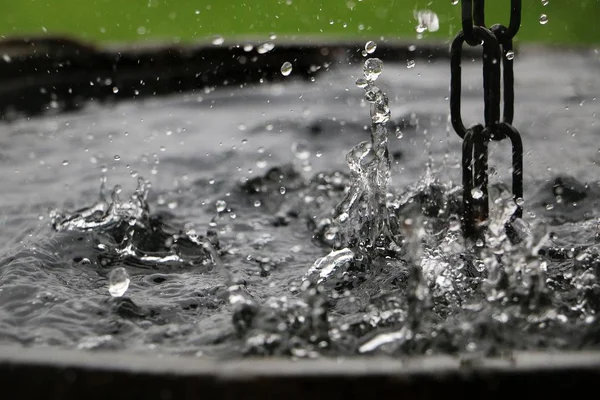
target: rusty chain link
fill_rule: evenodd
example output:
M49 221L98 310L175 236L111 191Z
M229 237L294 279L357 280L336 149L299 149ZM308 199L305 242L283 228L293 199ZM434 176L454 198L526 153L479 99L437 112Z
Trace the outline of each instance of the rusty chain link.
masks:
M487 29L485 22L485 0L461 0L462 28L451 45L451 67L450 106L451 122L455 131L463 140L462 158L463 180L463 231L466 238L480 238L479 224L489 218L488 189L488 144L491 140L500 141L508 138L512 145L512 190L517 209L512 218L521 218L523 212L521 200L523 196L523 147L520 133L512 126L514 114L514 100L513 39L519 30L521 22L521 0L511 0L511 13L509 26L496 24ZM482 46L483 83L484 99L484 125L478 123L466 129L461 115L462 49L465 42L471 46ZM501 121L500 102L504 101Z

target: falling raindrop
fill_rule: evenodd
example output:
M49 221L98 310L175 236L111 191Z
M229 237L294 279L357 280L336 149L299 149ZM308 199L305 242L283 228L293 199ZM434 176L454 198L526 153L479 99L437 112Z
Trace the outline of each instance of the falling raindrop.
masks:
M283 63L281 67L281 74L284 76L288 76L291 74L292 70L292 64L289 62L287 61Z
M112 269L108 276L109 284L109 292L112 297L120 297L124 295L128 288L130 283L130 279L128 274L124 267L119 267Z
M422 33L426 31L435 32L439 30L439 19L436 13L430 10L422 10L420 11L415 11L414 16L418 23L416 29L417 33Z

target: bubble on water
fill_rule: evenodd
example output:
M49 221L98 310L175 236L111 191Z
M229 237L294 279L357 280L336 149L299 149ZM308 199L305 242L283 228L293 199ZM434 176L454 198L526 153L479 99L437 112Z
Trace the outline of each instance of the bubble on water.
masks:
M308 147L308 143L304 141L300 141L298 142L294 142L292 145L291 149L293 153L298 159L303 160L307 160L310 156L311 154Z
M212 40L212 44L218 46L223 44L225 40L224 37L220 36L217 36Z
M361 77L362 78L358 78L355 83L359 88L365 88L369 85L368 84L367 80Z
M264 43L258 46L257 51L260 54L265 54L274 49L275 45L273 43L267 42L268 43Z
M383 68L383 63L380 59L376 58L370 58L365 61L363 70L365 79L371 82L375 81L381 75Z
M365 49L366 53L370 54L374 53L377 47L376 43L373 41L368 41L365 46Z
M515 53L512 51L508 51L506 54L506 58L509 60L513 60L515 56Z
M112 297L120 297L124 295L128 288L130 283L130 279L128 274L124 267L119 267L112 269L108 276L109 284L109 292Z
M287 61L283 63L281 67L281 74L284 76L288 76L291 74L292 70L292 64L289 62Z
M539 23L542 25L546 25L548 22L548 18L546 14L541 14L539 18Z
M480 199L482 198L484 194L482 190L479 188L475 188L471 190L471 195L473 199Z
M417 33L422 33L426 31L435 32L439 30L439 19L436 13L430 10L422 10L414 12L414 16L418 23L416 29Z
M216 209L219 213L223 212L226 210L227 206L226 202L223 200L217 200L215 203Z

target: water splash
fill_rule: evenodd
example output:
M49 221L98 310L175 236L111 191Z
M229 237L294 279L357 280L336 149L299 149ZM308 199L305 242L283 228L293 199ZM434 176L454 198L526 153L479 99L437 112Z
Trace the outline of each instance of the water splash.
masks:
M58 232L80 231L92 233L107 237L108 241L97 245L103 254L101 261L102 266L109 266L120 260L130 259L132 263L138 266L147 266L153 268L158 264L190 265L205 264L216 264L217 252L219 245L216 232L209 229L205 237L200 237L194 229L182 230L174 229L158 218L151 215L147 199L151 185L149 181L139 177L137 187L128 200L122 200L120 196L122 189L119 185L114 187L108 201L103 178L98 201L91 206L72 212L54 209L50 213L53 228ZM226 208L226 204L217 202L217 210Z
M326 231L325 238L336 247L361 247L370 248L375 247L388 251L399 251L399 247L392 232L387 204L387 197L391 163L388 146L389 133L386 124L390 118L390 112L387 95L374 84L383 71L383 62L377 58L370 58L365 61L363 71L364 78L357 79L357 85L365 91L364 99L370 103L371 131L371 142L360 142L347 154L346 159L351 175L350 184L346 196L335 208L333 222Z

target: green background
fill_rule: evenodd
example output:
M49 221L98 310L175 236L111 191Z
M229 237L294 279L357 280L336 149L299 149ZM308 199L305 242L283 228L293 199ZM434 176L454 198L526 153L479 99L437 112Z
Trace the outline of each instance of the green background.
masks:
M0 0L0 35L7 37L19 35L49 35L62 34L98 42L145 41L181 41L186 42L205 39L220 35L225 37L250 35L267 38L271 32L279 36L316 35L370 39L391 38L416 38L414 10L429 9L437 13L440 20L440 31L424 35L428 39L448 39L459 30L460 5L451 5L451 0L271 0L9 0ZM600 0L549 0L549 5L543 6L541 0L523 0L523 20L518 40L561 44L583 44L600 43ZM486 5L487 23L508 23L510 0L488 0ZM540 14L548 14L548 24L539 24Z

